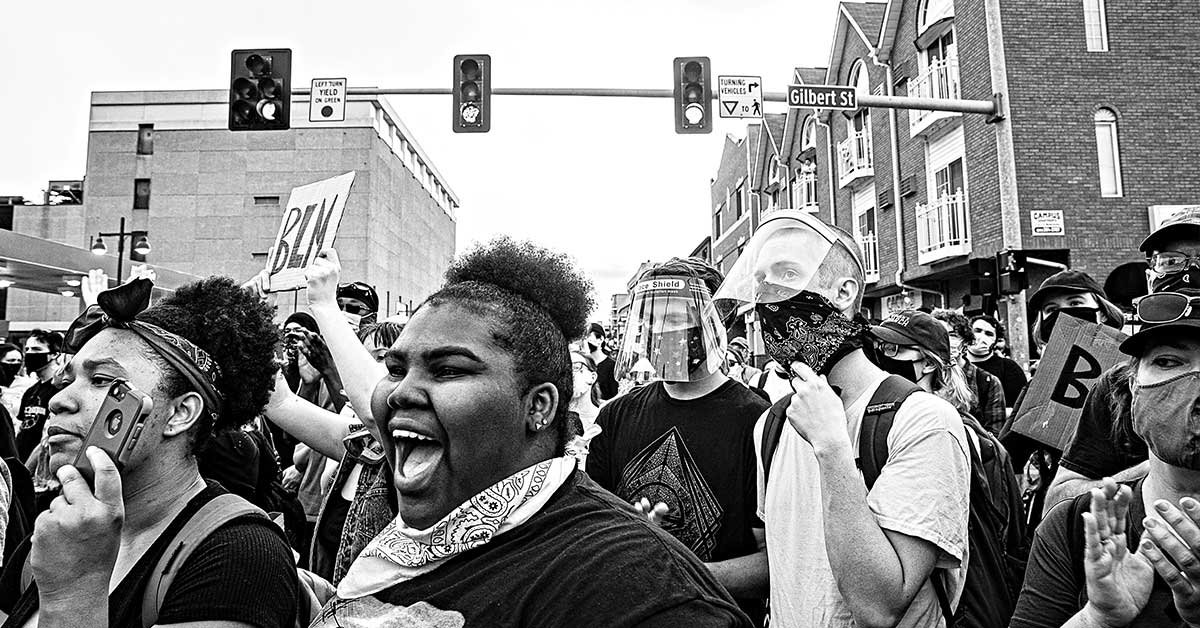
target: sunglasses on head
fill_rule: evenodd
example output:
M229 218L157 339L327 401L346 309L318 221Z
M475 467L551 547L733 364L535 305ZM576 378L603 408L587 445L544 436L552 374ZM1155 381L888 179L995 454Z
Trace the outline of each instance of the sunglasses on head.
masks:
M1161 324L1173 322L1186 318L1200 318L1200 311L1195 310L1191 304L1200 302L1200 296L1193 296L1175 292L1161 292L1147 295L1139 299L1136 304L1138 318L1145 324Z

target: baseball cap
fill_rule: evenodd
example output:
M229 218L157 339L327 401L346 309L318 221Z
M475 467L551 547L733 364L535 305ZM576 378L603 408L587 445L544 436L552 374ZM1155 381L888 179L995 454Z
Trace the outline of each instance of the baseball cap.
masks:
M606 333L602 325L593 321L589 326L589 334L595 334L602 338L606 338Z
M946 364L952 363L948 333L944 326L931 315L917 310L902 310L891 314L881 325L872 326L872 334L880 340L903 346L918 346L938 356Z
M1166 219L1159 227L1143 240L1139 248L1141 252L1148 254L1160 249L1164 244L1169 241L1187 238L1200 238L1200 205L1184 207Z
M1072 269L1067 269L1052 275L1043 281L1040 287L1029 297L1028 306L1031 311L1040 311L1046 299L1058 294L1093 293L1100 297L1106 297L1102 287L1089 275L1083 271Z

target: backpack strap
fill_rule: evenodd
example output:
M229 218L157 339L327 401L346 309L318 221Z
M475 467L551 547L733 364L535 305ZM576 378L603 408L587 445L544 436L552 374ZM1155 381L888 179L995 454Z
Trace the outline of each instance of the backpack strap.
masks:
M874 486L889 455L887 441L896 413L905 400L913 393L922 390L919 386L900 376L890 375L878 387L865 409L860 430L859 455L858 463L868 491Z
M152 571L143 596L141 615L143 627L149 628L155 624L171 584L188 558L204 540L219 528L236 518L250 514L258 514L266 516L261 509L235 494L227 493L218 496L203 505L176 534Z
M769 408L762 435L761 454L763 468L762 469L765 487L768 479L773 456L780 440L783 429L787 422L786 411L795 393L790 393Z
M757 388L765 390L765 387L769 373L768 369L765 367L759 375L757 384Z

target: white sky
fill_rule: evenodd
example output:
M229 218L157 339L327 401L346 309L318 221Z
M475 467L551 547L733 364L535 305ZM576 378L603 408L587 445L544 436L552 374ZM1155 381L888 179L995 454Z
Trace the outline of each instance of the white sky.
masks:
M718 74L762 75L765 90L783 92L795 66L826 66L837 4L835 0L607 0L603 2L509 0L231 2L223 0L183 3L112 0L104 2L9 2L0 54L5 96L0 99L0 194L39 199L47 180L81 178L85 171L88 104L91 91L226 88L232 48L292 47L294 85L307 85L311 78L347 76L351 86L450 87L453 54L486 53L493 56L493 87L586 87L671 89L673 56L703 55L712 58L714 83ZM675 135L671 100L493 96L493 129L487 134L452 134L450 96L390 97L390 102L459 197L457 240L459 250L502 233L570 252L597 284L597 320L606 319L612 293L620 292L640 262L688 254L710 230L709 181L716 173L724 135L745 136L746 121L721 120L711 135ZM783 103L771 103L766 111L784 113Z

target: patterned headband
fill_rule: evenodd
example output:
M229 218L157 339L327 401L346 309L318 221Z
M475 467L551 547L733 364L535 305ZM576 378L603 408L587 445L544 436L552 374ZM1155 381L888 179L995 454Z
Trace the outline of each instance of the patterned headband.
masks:
M216 387L221 375L220 367L210 354L185 338L151 323L135 320L136 315L147 309L154 284L148 279L139 278L121 286L101 292L97 298L97 304L89 307L74 320L66 334L64 345L67 352L76 353L91 339L102 330L108 328L124 329L136 334L181 374L200 395L215 422L221 411L223 396Z

